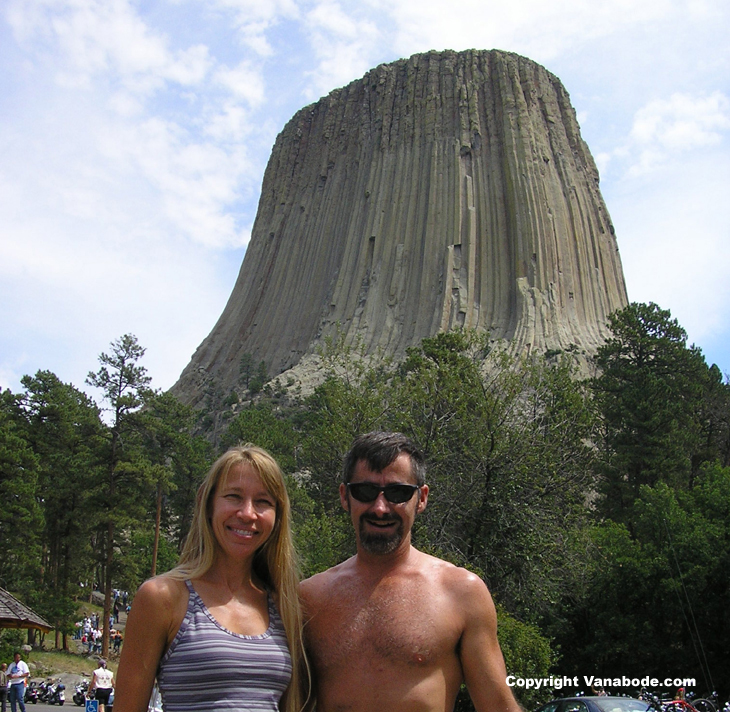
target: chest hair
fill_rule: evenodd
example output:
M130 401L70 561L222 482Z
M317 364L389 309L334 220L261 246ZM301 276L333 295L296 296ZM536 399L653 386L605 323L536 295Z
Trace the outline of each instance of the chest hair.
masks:
M444 628L441 602L424 579L414 579L383 580L369 587L348 582L335 587L310 630L309 635L320 666L333 672L339 667L367 664L374 668L384 668L395 665L427 667L437 664L442 655L453 653L459 636Z

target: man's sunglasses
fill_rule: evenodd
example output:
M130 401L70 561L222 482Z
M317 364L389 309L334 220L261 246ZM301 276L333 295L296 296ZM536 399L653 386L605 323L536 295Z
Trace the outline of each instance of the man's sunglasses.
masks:
M382 491L388 502L396 504L404 503L410 500L415 492L421 488L416 485L395 483L381 487L372 483L362 482L364 483L347 483L348 490L354 499L360 502L367 503L374 502Z

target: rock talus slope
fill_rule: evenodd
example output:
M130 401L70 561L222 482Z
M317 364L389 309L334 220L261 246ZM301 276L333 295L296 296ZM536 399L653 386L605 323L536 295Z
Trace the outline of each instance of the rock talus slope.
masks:
M598 171L579 130L569 96L557 78L529 59L503 51L432 52L376 67L358 80L299 111L278 135L265 175L252 237L230 300L210 335L201 344L173 390L187 402L197 402L211 377L228 390L237 384L241 354L249 352L276 374L295 365L339 328L351 339L360 336L367 350L399 355L426 336L461 326L487 330L521 350L576 349L592 353L606 337L606 315L628 303L622 269L611 220L600 193Z

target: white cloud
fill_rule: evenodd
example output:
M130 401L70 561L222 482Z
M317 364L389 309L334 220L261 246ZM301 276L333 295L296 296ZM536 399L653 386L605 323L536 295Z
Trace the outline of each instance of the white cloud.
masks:
M168 222L167 230L172 228L179 234L212 248L228 246L237 247L243 246L247 238L238 222L233 206L237 199L245 176L251 169L243 145L220 146L212 142L198 141L181 126L157 117L152 117L138 123L110 124L104 126L97 137L100 160L109 164L113 175L128 171L139 176L142 182L138 200L143 200L142 194L151 189L157 197L157 206L163 210Z
M365 16L357 5L351 3L350 13L346 12L340 3L333 0L324 0L316 3L306 15L305 26L309 34L309 42L318 62L317 68L305 73L312 78L312 83L305 91L305 96L309 99L314 99L363 75L372 65L381 40L380 28L372 18Z
M355 40L359 33L357 23L343 11L340 4L332 0L326 0L316 4L312 10L307 13L306 20L308 24L322 32L343 40Z
M264 83L260 67L255 67L251 61L245 60L233 68L222 66L217 69L214 76L214 80L229 91L233 97L245 101L252 107L260 106L264 98Z
M7 14L18 40L24 44L43 41L46 51L53 52L53 44L57 45L63 58L57 74L58 81L65 87L84 86L97 75L107 74L116 79L128 90L145 94L161 88L167 80L186 85L198 83L204 78L211 65L207 47L198 44L183 51L172 52L165 37L150 30L127 0L13 0Z
M638 173L645 172L665 162L671 154L683 153L695 149L717 144L722 141L724 132L730 131L730 100L718 90L707 96L693 96L676 93L666 100L655 100L650 102L636 113L630 136L631 143L639 150L639 160L631 171Z
M653 301L670 310L689 333L691 339L700 341L725 332L730 344L730 263L724 258L730 239L730 205L726 196L730 177L729 155L726 151L685 156L683 162L672 164L653 174L650 181L645 176L624 179L611 201L612 218L616 226L630 299L643 302Z
M249 113L239 105L232 102L228 102L221 107L217 113L209 117L204 130L206 136L211 138L215 142L228 143L232 141L237 142L243 141L247 135L251 133L250 118Z
M683 4L680 0L648 0L638 3L631 0L609 0L599 3L588 0L568 0L546 3L541 0L522 0L518 2L486 2L482 0L462 0L456 8L439 0L371 0L370 4L380 12L389 15L395 24L396 46L400 54L407 55L429 49L439 49L496 48L520 52L540 61L546 61L569 49L589 43L599 37L609 36L621 29L640 23L654 22L670 14Z
M615 173L622 171L625 177L635 177L650 176L672 164L681 163L689 154L722 144L730 131L730 99L718 90L709 93L693 94L675 93L666 99L653 99L635 111L630 132L608 151L603 150L598 153L596 159L602 174L610 168Z
M228 16L233 15L233 22L238 31L241 42L262 57L269 57L273 55L274 51L267 36L278 23L285 19L296 19L299 15L299 10L296 0L214 0L215 6L224 11Z

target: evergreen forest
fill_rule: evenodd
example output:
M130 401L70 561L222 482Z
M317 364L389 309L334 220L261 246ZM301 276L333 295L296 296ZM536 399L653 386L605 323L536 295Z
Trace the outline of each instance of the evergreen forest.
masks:
M0 583L56 626L53 645L63 648L74 629L78 604L94 588L104 593L107 621L113 588L133 591L144 579L173 567L189 525L197 486L215 457L232 444L250 441L271 451L287 475L302 573L306 578L354 554L354 536L337 494L342 458L356 435L375 429L404 431L420 445L428 462L429 505L414 527L415 546L480 574L498 606L500 638L509 672L517 676L694 677L701 696L717 689L723 701L730 693L730 411L730 384L715 364L710 366L671 314L654 304L632 304L610 317L611 336L585 369L571 351L516 357L481 333L460 330L425 339L401 360L366 357L359 345L332 339L321 356L327 378L306 396L267 374L265 363L256 364L249 353L241 359L239 387L229 393L210 381L206 408L196 412L154 387L143 364L144 348L128 333L112 343L86 379L97 400L46 370L23 378L21 392L0 390ZM515 690L527 710L550 698L551 690Z

